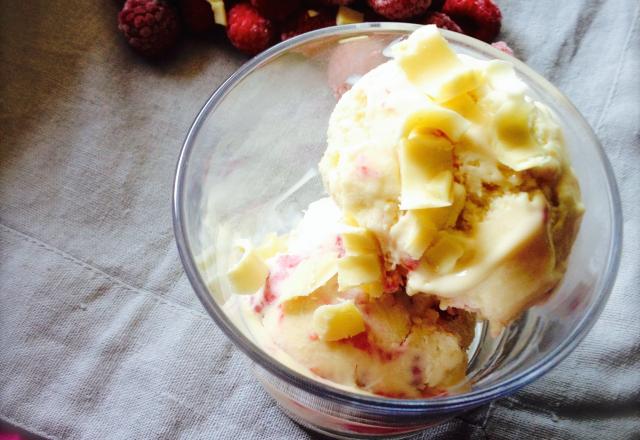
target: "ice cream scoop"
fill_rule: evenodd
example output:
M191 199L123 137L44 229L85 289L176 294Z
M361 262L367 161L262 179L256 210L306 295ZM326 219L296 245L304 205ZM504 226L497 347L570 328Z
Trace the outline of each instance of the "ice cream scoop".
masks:
M390 48L391 59L362 76L340 99L330 117L326 150L318 166L329 197L311 203L300 223L287 235L272 237L253 247L243 240L226 276L237 296L232 299L264 349L305 374L356 391L401 398L429 397L467 389L465 371L476 318L487 320L494 336L532 305L549 295L562 277L583 211L578 184L566 157L562 131L551 111L533 98L531 92L506 61L482 61L454 53L435 26L424 26Z
M379 240L387 269L407 268L407 294L426 293L441 299L441 307L453 306L471 311L490 321L494 335L530 305L542 299L560 280L583 211L578 185L566 158L561 130L549 109L529 96L527 86L516 76L511 65L501 60L481 61L454 53L434 26L424 26L392 48L393 59L369 72L338 102L329 122L328 147L319 165L327 189L340 208L360 226L372 231Z

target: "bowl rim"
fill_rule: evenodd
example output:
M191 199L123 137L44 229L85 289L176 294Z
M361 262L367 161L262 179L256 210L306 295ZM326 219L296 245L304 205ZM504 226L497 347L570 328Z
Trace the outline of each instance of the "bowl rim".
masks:
M349 392L314 380L276 361L235 328L231 321L214 301L199 272L189 241L184 220L185 208L183 195L185 187L185 176L195 139L207 116L230 91L248 75L263 64L300 45L330 37L347 37L371 33L409 33L421 26L416 24L384 22L371 22L329 27L309 32L279 43L246 62L213 92L197 115L186 136L177 161L172 196L172 211L174 235L184 270L196 294L207 312L229 339L253 361L282 380L307 392L368 410L376 410L384 414L392 414L396 411L401 411L405 414L419 414L445 412L469 409L514 392L544 375L570 354L593 326L601 313L612 290L620 263L622 242L622 215L620 198L613 170L601 144L588 123L572 103L553 85L522 62L479 40L452 31L440 30L448 41L461 44L496 58L509 61L546 91L559 104L575 115L578 128L586 133L595 147L605 172L609 195L608 211L612 221L612 233L607 252L605 272L597 298L586 310L579 322L564 341L534 364L515 376L482 389L456 395L424 399L397 399Z

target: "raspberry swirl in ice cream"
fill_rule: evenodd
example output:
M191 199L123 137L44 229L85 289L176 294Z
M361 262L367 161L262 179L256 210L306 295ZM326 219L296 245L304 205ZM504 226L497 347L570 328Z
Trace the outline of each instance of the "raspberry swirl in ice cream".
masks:
M494 336L530 306L544 299L560 281L583 213L578 185L566 157L561 129L550 110L533 98L510 64L500 60L482 61L454 53L435 26L424 26L392 48L393 58L362 77L338 102L329 121L327 148L319 166L329 197L312 203L298 227L286 236L273 237L258 247L243 242L227 277L238 296L230 303L252 322L258 342L268 351L311 376L363 392L402 398L430 397L464 389L467 349L472 339L476 318L487 320Z

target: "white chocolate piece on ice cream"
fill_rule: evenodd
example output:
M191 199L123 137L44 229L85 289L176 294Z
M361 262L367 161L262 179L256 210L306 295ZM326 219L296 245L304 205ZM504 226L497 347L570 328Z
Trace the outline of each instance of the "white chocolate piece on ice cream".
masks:
M328 305L319 306L313 313L313 327L320 339L327 341L335 341L357 335L365 330L364 320L359 310L354 304L352 300L348 300L341 303Z
M330 279L334 277L338 270L338 261L336 252L321 252L304 260L294 268L289 276L280 284L280 293L279 302L284 302L299 297L307 296L313 293L318 289L328 283Z
M394 57L412 84L433 99L439 102L444 102L479 86L483 79L481 71L471 66L463 64L450 47L435 25L428 25L420 28L410 35L408 39L396 44L392 49Z
M340 291L345 291L352 288L360 288L372 297L376 297L382 294L382 271L378 245L375 237L371 232L364 228L356 227L348 227L340 235L344 249L344 254L338 261L338 285Z
M231 267L227 273L228 279L235 293L240 294L252 294L259 290L264 284L269 273L269 268L253 249L248 241L242 240L236 244L236 249L241 254L239 260Z

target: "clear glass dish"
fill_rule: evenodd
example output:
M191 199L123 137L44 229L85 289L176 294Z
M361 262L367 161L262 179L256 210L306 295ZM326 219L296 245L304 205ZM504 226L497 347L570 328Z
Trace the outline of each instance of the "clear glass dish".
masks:
M561 122L572 163L581 185L586 211L564 280L549 301L528 311L497 338L490 338L481 322L470 351L468 373L473 388L467 393L429 399L405 400L357 394L313 380L274 360L255 343L255 337L242 322L227 315L222 306L228 294L217 267L224 267L231 240L238 236L258 242L269 232L286 232L298 221L307 204L325 194L316 167L325 147L328 118L336 102L334 92L340 83L385 61L383 48L414 30L416 25L396 23L365 23L316 30L279 44L246 63L212 94L194 121L182 148L175 177L173 208L175 236L184 267L194 289L208 313L233 342L253 360L257 378L291 418L312 429L338 438L381 437L403 437L500 397L509 395L547 373L573 350L595 323L611 290L618 268L622 236L620 200L610 165L594 133L572 104L553 86L522 63L477 40L455 33L443 32L456 51L484 59L500 58L512 61L520 77L529 85L535 98L549 106Z

